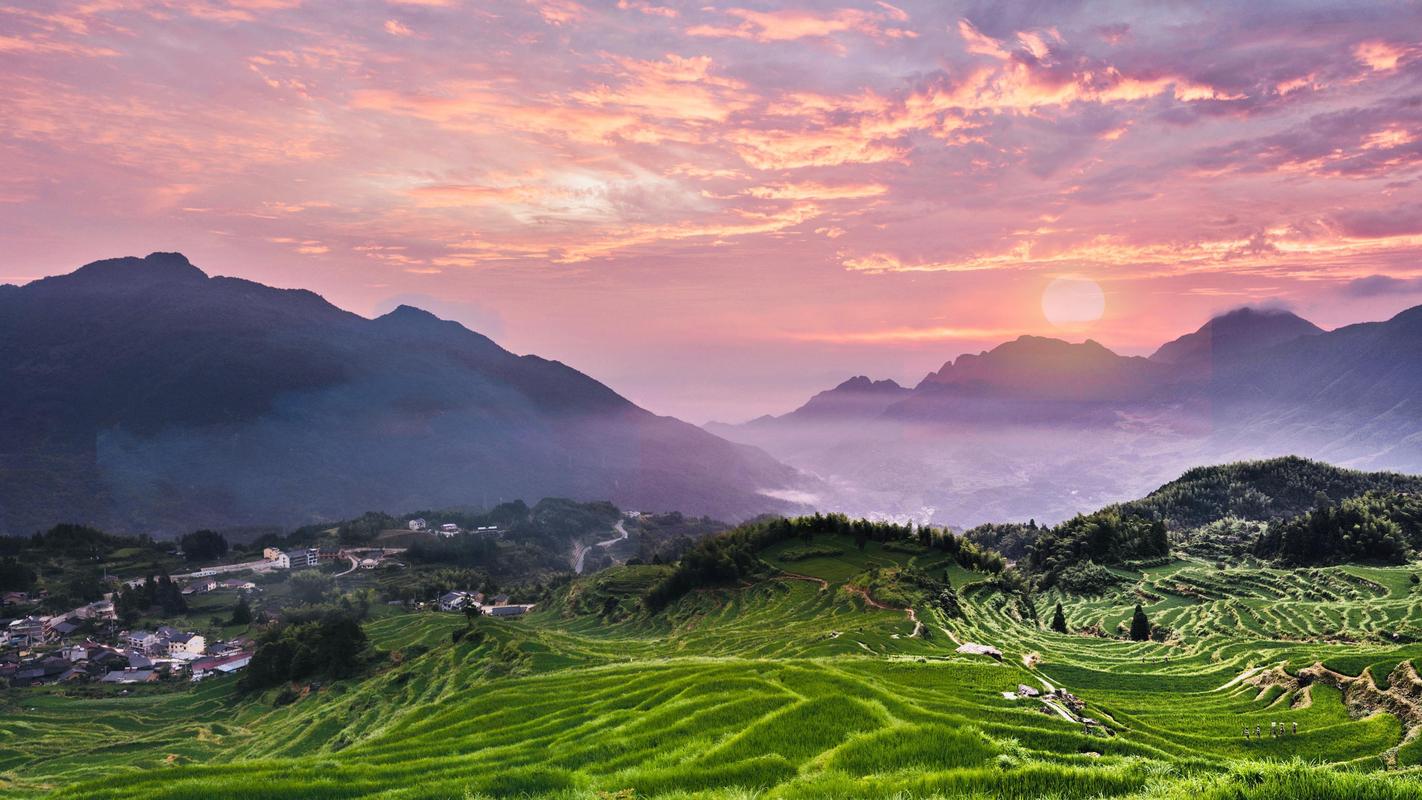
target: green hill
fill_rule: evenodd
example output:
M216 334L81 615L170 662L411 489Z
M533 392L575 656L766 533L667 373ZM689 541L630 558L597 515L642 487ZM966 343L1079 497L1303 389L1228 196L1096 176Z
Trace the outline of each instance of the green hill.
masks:
M746 570L693 584L654 613L643 599L676 571L671 566L622 566L574 581L528 618L504 620L427 612L386 617L366 625L372 644L390 655L371 677L304 688L294 702L276 708L273 692L243 697L228 678L177 689L93 690L10 691L0 712L0 788L13 797L132 798L422 798L863 797L1408 798L1422 796L1415 733L1412 660L1422 656L1422 618L1410 567L1332 567L1301 570L1228 568L1184 560L1140 571L1115 569L1119 582L1103 595L1026 594L1011 573L974 572L959 553L910 537L862 536L849 529L761 540L745 548ZM1117 633L1139 603L1155 628L1155 641L1131 642ZM1061 601L1069 633L1052 633L1045 624ZM966 642L996 647L1002 659L958 652ZM1073 698L1017 696L1019 683L1045 694L1060 687ZM946 586L961 603L956 615L939 600ZM1299 732L1271 738L1271 722Z
M1422 477L1386 472L1364 472L1340 468L1321 462L1291 456L1268 460L1236 463L1192 469L1142 499L1120 505L1122 512L1164 520L1173 528L1195 528L1226 518L1266 521L1287 519L1304 514L1322 503L1335 503L1371 492L1422 492Z

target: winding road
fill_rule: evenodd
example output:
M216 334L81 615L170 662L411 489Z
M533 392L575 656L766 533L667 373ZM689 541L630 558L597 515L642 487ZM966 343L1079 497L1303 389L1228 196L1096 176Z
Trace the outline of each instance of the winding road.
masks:
M584 564L586 555L592 547L599 547L606 548L628 538L629 534L624 525L624 520L619 519L614 526L614 530L620 535L611 539L597 542L591 546L579 544L574 547L574 568L576 573L581 574L584 569Z

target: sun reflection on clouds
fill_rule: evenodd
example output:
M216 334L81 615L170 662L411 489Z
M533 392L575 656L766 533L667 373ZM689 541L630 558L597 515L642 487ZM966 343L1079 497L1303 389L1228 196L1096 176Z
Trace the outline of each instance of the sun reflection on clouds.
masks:
M951 304L953 325L865 324L852 346L883 348L1039 326L1038 294L1047 275L1087 273L1112 292L1106 328L1140 345L1197 324L1216 296L1248 301L1256 290L1347 315L1371 313L1384 295L1343 291L1370 276L1412 278L1422 238L1422 111L1414 101L1422 63L1422 7L1359 3L1340 10L1272 2L1254 8L995 6L918 1L701 5L654 0L524 0L475 5L452 0L355 0L338 14L292 0L17 2L0 8L0 202L6 207L5 244L27 273L62 271L91 258L176 240L229 271L327 291L354 307L370 307L375 291L409 278L457 292L487 292L537 318L554 280L569 328L535 337L509 308L509 331L535 345L585 354L588 326L617 339L611 350L695 330L716 338L780 315L826 335L797 345L830 344L834 321L869 305L885 316L935 320ZM590 310L608 294L632 294L679 309L607 330Z

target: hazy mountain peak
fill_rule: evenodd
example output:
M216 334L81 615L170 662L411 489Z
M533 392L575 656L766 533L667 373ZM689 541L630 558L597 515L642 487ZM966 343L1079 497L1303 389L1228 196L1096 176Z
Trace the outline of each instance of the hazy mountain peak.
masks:
M192 264L183 254L175 252L154 252L143 258L129 257L102 260L89 263L64 278L68 280L85 283L124 283L150 285L158 283L182 282L204 280L208 277L203 271Z
M1202 365L1221 358L1228 358L1271 347L1304 336L1315 335L1324 332L1321 328L1289 311L1281 309L1262 309L1245 306L1212 318L1197 330L1165 344L1150 357L1154 362L1178 365Z
M414 324L437 324L445 322L429 311L405 304L401 304L387 313L376 318L376 321L382 321L391 323Z
M1010 383L1055 375L1071 375L1116 368L1123 362L1130 360L1115 353L1094 340L1089 339L1079 344L1052 337L1024 335L977 354L963 354L954 361L946 362L941 369L926 376L919 386L984 380L995 383L1006 381Z
M895 392L904 389L895 380L889 379L875 381L864 375L857 375L836 386L832 391L852 391L856 392L875 391Z

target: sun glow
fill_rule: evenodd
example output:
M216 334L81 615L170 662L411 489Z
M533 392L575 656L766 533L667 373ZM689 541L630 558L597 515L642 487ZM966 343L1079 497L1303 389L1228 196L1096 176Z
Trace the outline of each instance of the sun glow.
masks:
M1097 321L1103 316L1105 309L1105 297L1100 285L1091 279L1071 276L1054 278L1043 292L1041 303L1044 316L1051 323L1059 327L1074 327Z

